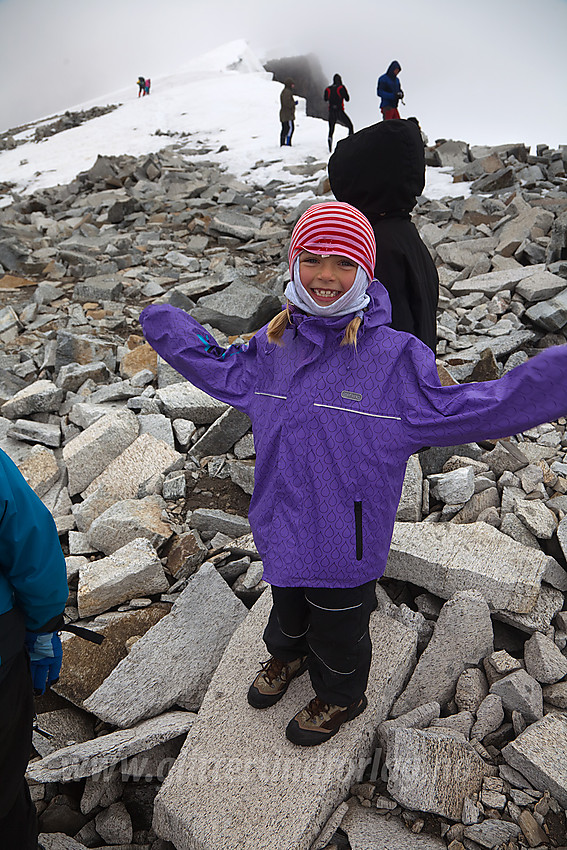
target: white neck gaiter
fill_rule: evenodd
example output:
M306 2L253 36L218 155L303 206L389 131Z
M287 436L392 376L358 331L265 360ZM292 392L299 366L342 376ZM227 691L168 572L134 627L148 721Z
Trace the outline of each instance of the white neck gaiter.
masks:
M366 291L370 281L365 271L359 265L352 287L333 303L325 306L318 305L305 288L301 282L299 268L299 258L296 258L293 269L293 277L286 287L284 294L289 301L303 311L311 315L340 317L352 313L359 313L369 304L370 298Z

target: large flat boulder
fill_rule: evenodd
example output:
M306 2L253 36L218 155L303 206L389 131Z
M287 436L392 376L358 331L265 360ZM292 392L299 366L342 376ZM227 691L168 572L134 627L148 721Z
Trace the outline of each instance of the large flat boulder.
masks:
M459 525L448 523L418 523L396 522L394 528L391 547L384 576L414 583L447 600L458 590L478 590L492 609L526 613L530 612L536 604L548 558L544 553L522 545L486 523L481 522Z
M173 606L171 612L134 644L129 654L122 660L105 681L85 702L85 707L102 719L115 726L128 727L145 718L155 716L175 705L194 711L198 711L213 674L236 627L245 619L247 611L243 603L236 597L211 563L205 563L189 580L187 586Z
M285 727L293 715L314 696L308 676L301 677L275 706L259 712L249 706L246 699L248 684L259 670L259 664L267 655L262 637L272 597L267 590L235 633L212 680L191 733L154 803L154 828L161 837L173 842L178 850L225 850L234 847L237 835L239 850L277 849L282 850L308 850L373 751L376 727L385 719L415 660L416 632L382 615L374 614L371 620L374 654L367 693L369 705L364 713L343 727L334 738L314 749L296 747L285 738Z

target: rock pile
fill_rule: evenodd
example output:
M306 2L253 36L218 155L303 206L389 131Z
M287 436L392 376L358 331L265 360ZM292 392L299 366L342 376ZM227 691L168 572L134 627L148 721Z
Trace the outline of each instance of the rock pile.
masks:
M0 211L0 443L54 515L67 560L70 594L66 617L105 636L100 648L74 635L64 638L64 672L54 694L39 701L38 731L28 776L48 850L106 846L152 850L227 847L226 834L189 817L191 798L179 806L183 788L195 788L193 799L207 800L236 847L274 850L314 848L475 848L565 847L567 795L567 418L500 441L424 450L410 460L374 628L405 649L403 663L395 650L377 655L376 682L386 682L374 706L333 741L333 765L321 767L324 754L281 750L279 725L263 720L253 752L302 770L303 796L293 826L278 827L278 797L294 800L294 780L278 777L278 794L271 793L273 821L257 834L257 775L231 787L230 765L207 781L211 735L223 700L245 712L245 677L263 656L258 609L246 612L267 589L246 516L254 478L254 445L248 418L197 390L156 357L139 332L138 317L143 306L160 298L189 311L223 343L245 338L278 311L287 278L286 245L292 224L310 201L293 208L298 183L262 180L263 163L256 163L244 183L222 172L198 143L180 140L153 156L103 158L69 184L19 197ZM452 168L457 179L472 180L470 197L420 200L414 219L438 266L441 281L438 366L443 383L494 379L546 346L567 342L567 152L540 148L532 157L521 144L480 150L449 140L427 150L431 162ZM329 198L324 161L289 168L302 177L301 191ZM227 681L224 670L242 671Z

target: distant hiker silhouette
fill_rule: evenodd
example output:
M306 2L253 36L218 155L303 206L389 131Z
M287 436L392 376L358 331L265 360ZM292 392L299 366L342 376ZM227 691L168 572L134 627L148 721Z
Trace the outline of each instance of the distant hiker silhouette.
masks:
M144 94L149 96L150 92L151 80L149 78L145 80L145 87Z
M380 108L384 120L397 119L401 117L398 111L398 102L402 100L404 96L398 76L401 70L401 65L394 59L390 64L385 74L381 75L378 79L377 86L377 94L381 99Z
M138 97L139 97L145 94L146 82L146 80L144 76L139 76L137 82L139 89L138 93Z
M332 142L335 125L338 123L348 128L350 136L354 131L352 121L344 111L344 101L350 101L350 96L342 81L340 74L335 74L333 78L333 83L324 90L324 99L329 105L328 119L329 125L328 140L329 152L332 152Z
M279 115L281 124L280 142L280 146L291 146L291 141L294 130L295 109L296 103L293 94L295 84L293 79L287 78L284 83L284 88L280 95L280 111Z

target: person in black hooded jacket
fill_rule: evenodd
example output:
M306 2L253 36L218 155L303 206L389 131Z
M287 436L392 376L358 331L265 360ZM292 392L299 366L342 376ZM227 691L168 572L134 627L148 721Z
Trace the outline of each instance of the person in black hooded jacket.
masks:
M329 124L328 139L329 153L332 149L332 142L335 125L338 123L348 128L350 136L354 131L352 121L344 111L344 101L350 101L350 96L339 74L335 74L333 78L333 83L324 90L324 99L329 105L328 120Z
M376 239L377 249L375 275L386 288L392 303L392 328L414 334L435 352L437 339L436 328L436 314L439 291L438 273L432 258L409 216L425 186L424 146L419 129L413 121L394 119L367 127L339 142L327 165L331 188L337 200L344 201L356 207L370 220Z

